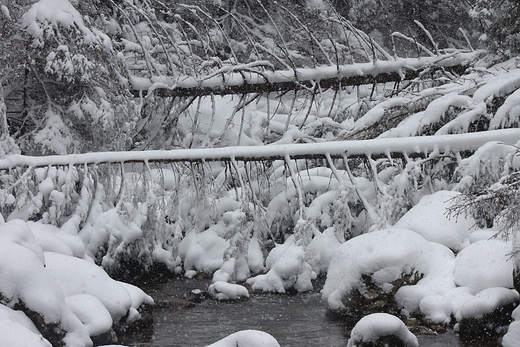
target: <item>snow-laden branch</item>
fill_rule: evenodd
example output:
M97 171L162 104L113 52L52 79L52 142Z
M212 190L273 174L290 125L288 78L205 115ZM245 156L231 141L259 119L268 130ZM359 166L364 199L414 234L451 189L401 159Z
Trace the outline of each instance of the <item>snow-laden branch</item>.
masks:
M297 69L270 71L255 71L245 64L242 70L239 66L235 66L230 70L223 70L219 73L200 79L188 76L180 77L175 80L162 80L156 83L147 78L131 77L131 82L134 92L152 89L158 90L160 96L176 97L181 96L199 96L215 94L221 95L255 93L275 92L313 88L317 82L322 89L337 88L341 86L393 82L412 79L418 77L423 70L431 68L438 68L457 71L462 73L479 52L464 53L458 52L456 53L432 57L410 58L400 58L394 61L379 61L337 66L323 66L310 69Z
M462 134L412 137L404 138L384 138L356 141L337 141L317 143L273 145L259 146L241 146L218 148L207 148L120 152L103 152L39 157L19 155L12 155L0 160L0 169L7 169L24 166L35 167L43 167L51 165L69 165L126 162L183 162L206 161L227 161L233 159L241 161L282 160L288 156L294 159L323 157L327 154L334 157L342 157L345 153L348 157L365 156L369 155L373 157L397 154L412 156L421 155L435 151L450 151L455 152L476 150L483 145L489 142L494 141L506 144L516 144L520 139L520 129L505 129L499 130Z

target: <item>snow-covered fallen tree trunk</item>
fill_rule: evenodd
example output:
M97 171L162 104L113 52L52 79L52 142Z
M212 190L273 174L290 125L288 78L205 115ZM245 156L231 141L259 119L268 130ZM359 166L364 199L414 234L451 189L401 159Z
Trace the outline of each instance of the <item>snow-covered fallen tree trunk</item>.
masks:
M402 58L392 61L377 61L369 63L360 63L348 65L328 66L323 66L312 69L303 69L264 71L249 67L247 64L225 67L214 72L210 75L200 79L188 76L182 76L174 80L163 80L154 82L146 78L132 77L130 81L135 94L143 90L154 89L158 90L160 96L167 97L180 97L212 95L244 94L253 93L286 92L291 90L314 89L318 84L321 91L331 88L336 89L346 86L353 86L376 83L396 82L413 79L419 76L427 70L439 69L463 73L469 63L477 56L478 52L464 53L456 53L432 57L410 58Z
M240 146L217 148L207 148L121 152L103 152L50 156L39 156L12 155L0 160L0 170L23 166L36 167L42 167L52 165L70 165L127 162L179 162L224 161L235 160L254 161L283 159L288 156L294 159L303 158L314 158L329 155L333 157L346 155L352 157L369 155L373 157L382 156L397 156L405 154L410 157L417 155L426 155L434 151L474 151L491 140L513 145L520 141L520 129L504 129L499 130L462 134L412 137L404 138L384 138L356 141L337 141L317 143L272 145L262 146Z

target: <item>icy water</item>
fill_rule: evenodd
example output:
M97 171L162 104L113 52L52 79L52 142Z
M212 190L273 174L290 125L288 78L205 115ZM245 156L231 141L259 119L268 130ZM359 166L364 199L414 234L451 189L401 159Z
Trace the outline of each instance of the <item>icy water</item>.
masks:
M188 308L181 307L175 302L188 298L191 291L195 289L206 290L210 282L206 280L191 280L176 278L164 283L140 286L153 297L157 304L154 310L154 329L128 336L121 342L128 346L150 347L191 346L196 347L208 345L236 331L247 329L262 330L274 336L282 347L301 347L346 346L349 335L347 323L330 316L322 301L319 293L315 292L293 295L258 294L250 296L249 300L219 303L209 299ZM446 333L437 335L418 335L420 347L500 347L497 341L487 341L461 342L453 330Z

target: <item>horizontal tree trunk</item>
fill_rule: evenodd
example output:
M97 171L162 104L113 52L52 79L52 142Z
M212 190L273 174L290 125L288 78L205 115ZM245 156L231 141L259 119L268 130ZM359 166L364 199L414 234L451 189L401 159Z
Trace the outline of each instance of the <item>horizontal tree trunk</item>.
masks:
M387 138L353 141L336 141L319 143L252 146L243 146L216 148L207 148L163 150L120 152L104 152L37 157L20 155L12 155L0 160L0 171L16 167L31 167L60 166L88 164L128 162L191 162L239 160L244 161L282 160L287 156L293 159L304 158L323 158L327 154L333 157L342 157L345 153L349 158L368 156L376 157L393 156L397 157L405 154L410 157L419 156L425 156L434 151L455 153L465 151L474 151L486 143L492 141L513 145L520 141L520 129L506 129L474 133L400 138Z
M131 78L133 93L138 95L149 90L156 90L159 96L166 97L179 97L238 94L280 92L305 89L313 89L317 84L323 90L332 88L337 89L344 86L353 86L377 83L396 82L413 79L419 76L428 69L433 70L439 69L463 74L470 61L474 59L478 52L458 53L433 57L411 58L401 58L394 61L376 61L372 63L367 63L337 66L324 66L311 69L303 69L268 71L255 70L245 65L239 65L225 68L201 79L186 76L178 78L174 81L163 81L154 84L148 79L135 77Z

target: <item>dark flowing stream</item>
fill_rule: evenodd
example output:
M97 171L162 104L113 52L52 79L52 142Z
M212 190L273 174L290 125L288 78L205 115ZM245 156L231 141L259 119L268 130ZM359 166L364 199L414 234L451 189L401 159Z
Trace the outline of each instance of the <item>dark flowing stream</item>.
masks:
M192 290L206 290L210 282L206 280L175 278L165 282L139 286L153 297L156 302L153 328L125 336L120 342L128 346L156 347L185 346L201 347L213 343L230 334L240 330L253 329L264 331L275 337L282 347L305 346L346 346L351 328L346 322L332 317L321 300L320 292L311 292L294 295L254 294L247 300L220 302L207 299L189 307L185 306ZM418 335L420 347L500 347L500 343L496 341L482 341L462 342L453 330L439 335Z

